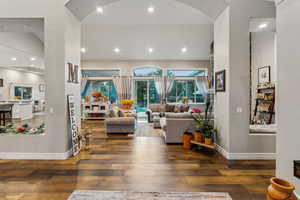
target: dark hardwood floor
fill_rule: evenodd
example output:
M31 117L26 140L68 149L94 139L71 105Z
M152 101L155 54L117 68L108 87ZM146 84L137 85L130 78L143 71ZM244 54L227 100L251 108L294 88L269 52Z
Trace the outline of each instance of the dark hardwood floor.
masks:
M218 154L208 154L197 151L184 150L180 145L165 145L162 139L158 136L144 137L132 137L124 135L115 135L105 136L103 122L99 121L89 121L85 124L93 130L93 138L90 151L82 152L76 157L63 161L0 160L0 200L66 200L73 190L79 189L84 190L121 190L154 191L193 192L228 192L234 200L262 200L266 198L264 193L270 178L274 175L275 161L228 161Z

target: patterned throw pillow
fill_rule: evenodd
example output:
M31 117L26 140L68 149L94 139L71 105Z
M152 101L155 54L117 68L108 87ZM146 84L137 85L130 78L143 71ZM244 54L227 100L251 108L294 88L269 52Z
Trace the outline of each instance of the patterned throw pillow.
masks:
M166 112L174 112L175 106L176 105L171 105L167 104L166 107Z
M180 113L181 111L181 106L179 105L175 105L174 112L176 113Z
M118 116L121 117L126 117L125 113L121 110L118 111Z
M185 105L181 105L180 110L180 112L184 113L182 112L188 112L190 107L191 106Z

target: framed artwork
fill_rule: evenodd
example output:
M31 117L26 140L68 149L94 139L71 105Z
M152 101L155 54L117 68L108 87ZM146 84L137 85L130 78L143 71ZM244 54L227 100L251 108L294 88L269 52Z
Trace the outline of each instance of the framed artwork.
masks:
M298 178L299 180L300 178L300 161L294 161L294 176Z
M258 69L258 84L269 83L271 81L270 72L270 66L264 66L266 67L262 67Z
M215 75L215 88L216 92L225 92L226 90L226 70L221 70L223 71L216 72Z
M4 87L4 83L3 79L0 79L0 87Z

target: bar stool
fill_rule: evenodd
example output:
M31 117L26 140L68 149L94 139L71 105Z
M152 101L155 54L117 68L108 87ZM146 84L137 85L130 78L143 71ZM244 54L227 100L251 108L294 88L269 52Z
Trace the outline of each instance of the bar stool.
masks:
M1 125L6 126L6 116L9 115L9 118L11 121L12 117L12 110L13 104L2 104L4 105L0 105L0 125L3 124Z

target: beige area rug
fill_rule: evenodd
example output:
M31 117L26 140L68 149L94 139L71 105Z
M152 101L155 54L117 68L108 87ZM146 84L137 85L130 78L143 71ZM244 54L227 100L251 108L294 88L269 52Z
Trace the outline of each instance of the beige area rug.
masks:
M153 128L153 124L145 123L138 123L137 126L135 133L135 137L161 137L163 136L163 132L162 129L155 129Z
M67 199L70 200L232 200L232 199L228 193L208 193L204 192L196 193L184 193L152 192L144 192L122 191L93 191L77 190L73 192L73 194Z

